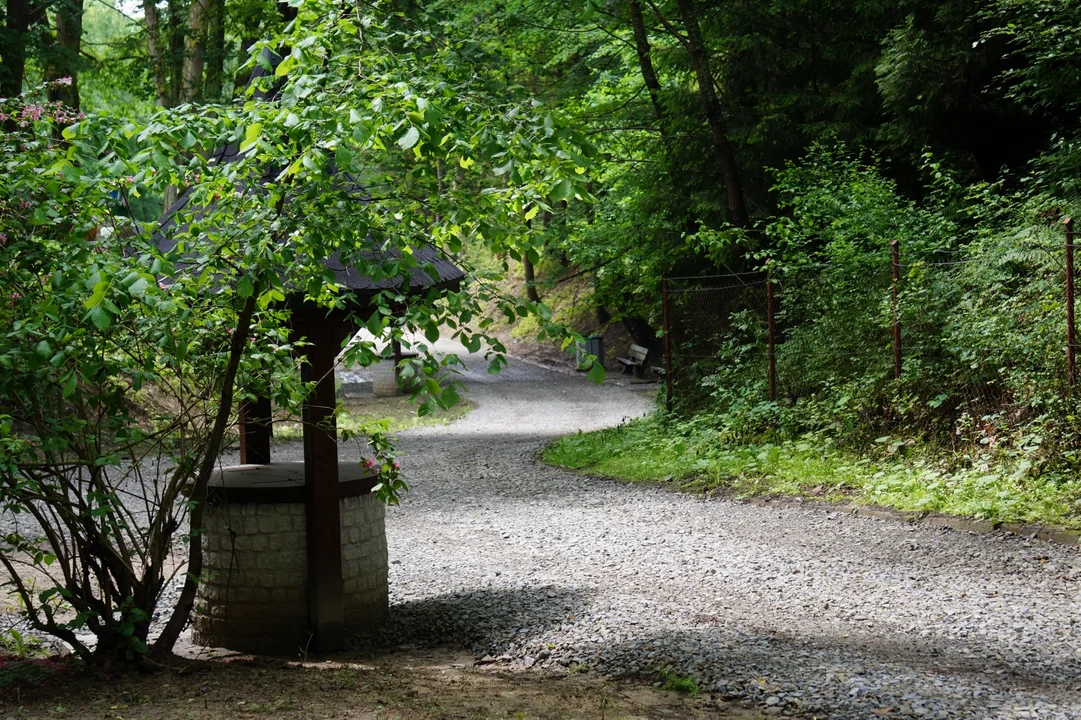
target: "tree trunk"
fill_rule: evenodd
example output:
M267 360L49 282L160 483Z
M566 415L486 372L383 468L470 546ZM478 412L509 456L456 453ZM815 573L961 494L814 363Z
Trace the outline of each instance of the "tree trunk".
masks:
M166 106L171 107L179 104L182 84L184 61L185 27L181 20L183 4L180 0L166 0L169 11L167 30L168 34L168 51L165 65L168 69L168 97Z
M209 7L212 0L192 0L189 10L186 36L184 40L184 59L182 73L182 88L180 98L183 103L194 102L202 99L203 79L207 41L207 29L210 17Z
M640 71L654 109L656 117L661 126L661 135L667 138L666 115L660 100L661 87L651 59L651 49L641 7L639 0L628 0L628 13L634 36L636 53L638 58Z
M206 44L206 59L205 82L203 96L207 101L220 102L223 98L224 67L225 55L225 0L210 0Z
M600 300L600 288L599 277L595 271L592 278L593 290L593 296L596 320L600 328L599 332L603 332L604 329L612 319L612 315Z
M686 32L685 42L696 77L700 96L719 158L726 189L727 208L730 222L739 227L747 227L749 223L740 177L733 150L728 138L722 111L716 93L705 47L693 0L676 0Z
M186 579L177 603L153 649L154 653L160 655L170 654L191 613L198 585L203 572L203 562L201 537L193 533L202 529L208 483L215 468L233 407L234 385L247 340L250 327L255 312L258 293L253 293L246 301L238 315L236 327L231 337L229 358L222 382L217 413L211 435L204 453L198 474L193 483L190 498L194 503L190 512L190 527L193 534L188 545L188 559Z
M22 94L25 72L27 44L29 32L32 27L45 18L44 6L32 3L27 0L7 0L5 12L5 32L0 35L0 97L13 98Z
M148 53L150 61L156 96L156 102L159 107L167 107L169 103L168 82L161 36L160 20L156 5L155 0L143 0L144 19L147 31L147 37Z
M536 288L535 271L534 265L526 252L522 259L524 270L526 285L526 295L529 300L536 303L541 302L540 297Z
M51 88L48 93L49 100L58 101L72 108L78 109L80 104L78 85L78 72L81 61L82 19L84 8L83 0L65 0L56 6L56 29L55 44L45 71L45 80L56 80L62 78L71 78L70 84Z
M694 219L690 211L691 203L691 193L678 167L675 149L668 117L660 98L661 86L652 61L651 49L640 0L628 0L628 13L634 36L636 53L639 61L639 69L651 100L664 148L666 171L677 199L674 214L679 221L683 223L688 234L695 232Z

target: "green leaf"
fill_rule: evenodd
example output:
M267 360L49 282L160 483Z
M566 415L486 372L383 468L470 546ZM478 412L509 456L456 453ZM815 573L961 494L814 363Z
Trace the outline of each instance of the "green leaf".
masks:
M113 322L112 316L103 306L99 305L94 307L90 310L90 317L92 322L98 329L103 331L112 326Z
M240 298L245 299L251 296L254 292L254 283L249 274L245 274L237 283L237 292Z
M425 387L431 396L438 397L443 393L443 389L438 382L433 378L427 377L429 378L425 378Z
M84 306L88 309L94 308L100 304L104 298L109 286L109 282L104 280L96 283L94 286L91 296L84 302Z
M350 167L352 160L352 154L346 146L339 145L335 152L335 162L339 169L347 169Z
M253 123L246 128L245 133L244 140L240 145L239 149L243 151L248 149L255 145L260 135L262 127L262 123Z
M604 367L598 362L594 361L587 375L589 379L595 384L599 385L604 382L606 375Z
M563 179L552 186L549 194L553 202L559 202L571 196L573 192L572 183L567 179Z
M142 296L149 286L149 282L144 278L140 277L131 284L128 289L131 294L135 296Z
M419 140L420 134L417 128L411 126L407 132L402 137L398 139L397 143L403 150L407 150L415 146Z
M425 328L424 333L425 337L429 342L434 343L439 339L439 327L434 323L428 323Z
M286 76L297 63L296 57L290 55L280 62L275 70L275 76L279 78Z
M423 417L429 416L438 410L438 403L434 397L428 397L426 401L418 408L418 416Z
M381 336L384 326L384 316L379 313L372 313L372 314L366 324L366 328L373 336L377 337Z

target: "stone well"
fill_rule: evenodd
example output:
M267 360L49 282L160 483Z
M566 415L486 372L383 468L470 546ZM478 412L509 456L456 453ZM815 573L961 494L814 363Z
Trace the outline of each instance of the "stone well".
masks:
M226 467L212 478L202 540L207 581L200 585L194 618L193 640L198 644L254 653L294 653L308 648L310 636L308 552L303 462ZM377 480L355 464L339 464L342 559L341 566L345 630L358 632L382 621L388 606L388 560L385 530L385 506L371 490Z

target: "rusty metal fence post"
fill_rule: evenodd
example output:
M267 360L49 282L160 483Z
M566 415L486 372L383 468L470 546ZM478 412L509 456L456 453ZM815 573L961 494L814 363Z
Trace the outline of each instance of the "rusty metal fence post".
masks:
M774 401L776 397L776 368L775 345L775 302L771 266L767 264L766 284L767 290L766 302L767 308L767 335L768 357L768 396L770 401Z
M891 243L892 277L892 323L894 366L894 379L900 379L902 372L901 333L901 326L899 312L899 291L900 273L899 250L899 241L895 238Z
M666 396L665 405L667 411L671 411L673 390L671 333L670 322L670 301L668 280L666 276L662 280L662 296L665 367Z
M1076 335L1074 305L1074 277L1073 260L1074 238L1074 226L1072 218L1066 217L1063 222L1065 230L1066 317L1067 325L1067 377L1069 386L1073 386L1076 381L1076 366L1075 355Z

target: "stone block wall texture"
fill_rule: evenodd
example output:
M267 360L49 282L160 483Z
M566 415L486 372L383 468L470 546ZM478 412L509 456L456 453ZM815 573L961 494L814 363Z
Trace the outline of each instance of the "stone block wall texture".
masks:
M200 586L193 621L193 639L198 644L256 653L295 653L305 650L309 639L306 528L304 503L252 503L248 504L223 504L207 508L202 543L207 581ZM388 560L385 530L385 506L373 493L341 499L342 566L346 628L354 632L381 623L388 605Z

